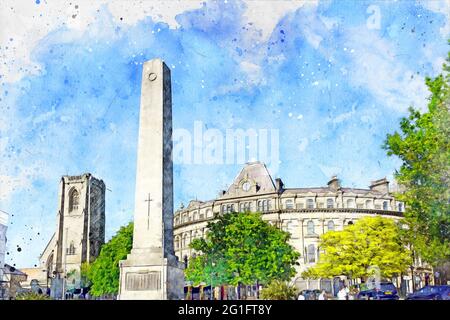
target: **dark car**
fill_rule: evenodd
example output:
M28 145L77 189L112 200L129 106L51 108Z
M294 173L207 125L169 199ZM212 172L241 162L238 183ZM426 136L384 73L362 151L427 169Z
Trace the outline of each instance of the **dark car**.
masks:
M448 285L441 285L437 286L426 286L417 291L413 293L408 295L406 299L409 300L450 300L450 286Z
M398 300L399 298L397 289L393 283L389 282L381 282L379 286L377 288L361 291L358 293L357 298L359 300Z

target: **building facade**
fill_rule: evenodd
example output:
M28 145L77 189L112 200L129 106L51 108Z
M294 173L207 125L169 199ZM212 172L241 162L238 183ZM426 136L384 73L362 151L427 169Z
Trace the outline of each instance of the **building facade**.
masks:
M46 274L46 282L65 278L68 283L65 283L66 289L71 286L78 286L80 268L83 262L93 262L100 252L101 247L105 241L105 192L106 188L104 182L87 173L79 176L63 176L60 182L58 199L59 203L59 209L56 218L56 231L47 245L40 257L41 268Z
M6 235L8 220L8 214L2 211L0 211L0 298L1 300L4 295L4 285L3 287L4 275L5 257L6 251Z
M291 234L291 244L301 255L298 262L296 280L299 288L319 288L319 284L311 285L300 278L300 274L317 262L320 254L318 245L320 235L331 230L341 230L348 225L363 217L376 215L397 220L403 218L404 204L396 200L389 190L389 182L385 178L373 181L367 189L348 188L341 186L337 177L332 177L325 187L301 188L286 188L281 179L273 180L264 164L259 162L247 163L227 190L222 192L217 199L206 201L191 201L187 207L183 207L176 211L174 217L174 244L176 254L181 261L187 262L189 257L195 252L188 245L193 239L202 237L206 234L208 221L213 220L215 215L238 211L258 211L263 213L263 218L270 223L279 227Z

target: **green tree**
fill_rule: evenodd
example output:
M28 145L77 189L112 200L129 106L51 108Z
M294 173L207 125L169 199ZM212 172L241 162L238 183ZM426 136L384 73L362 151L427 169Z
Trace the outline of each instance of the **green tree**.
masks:
M92 284L90 292L93 296L113 295L118 294L120 273L119 261L125 259L127 255L131 251L133 238L133 223L129 223L127 226L121 227L115 236L108 242L102 246L100 253L96 260L88 267L84 266L82 273L84 273Z
M274 280L266 287L262 289L261 294L261 299L268 300L294 300L297 295L297 290L294 285L292 285L285 281Z
M294 266L300 254L288 243L290 234L279 229L263 220L261 214L247 212L243 213L232 213L219 216L216 220L208 223L208 231L206 238L195 239L190 246L200 254L190 259L189 265L185 272L187 280L191 281L196 285L202 282L209 284L212 275L214 284L228 284L232 285L261 283L265 284L275 279L286 280L295 274Z
M400 228L394 220L388 218L376 217L364 217L353 224L345 227L342 231L330 231L322 235L320 239L320 249L323 251L317 264L305 271L302 275L305 278L330 278L340 275L344 275L350 278L366 278L372 275L373 267L377 267L382 277L388 278L399 274L405 271L411 263L411 256L409 251L401 240L401 235Z
M384 146L388 154L397 156L403 162L400 168L395 174L396 180L406 190L396 196L406 203L405 220L409 227L406 233L415 251L419 253L421 258L435 266L450 259L450 212L449 208L450 200L450 116L449 112L450 104L450 68L449 64L443 64L443 73L433 79L427 78L426 83L431 93L429 99L427 112L422 113L412 108L409 109L409 116L400 120L400 132L396 132L387 136ZM446 61L450 64L450 52Z

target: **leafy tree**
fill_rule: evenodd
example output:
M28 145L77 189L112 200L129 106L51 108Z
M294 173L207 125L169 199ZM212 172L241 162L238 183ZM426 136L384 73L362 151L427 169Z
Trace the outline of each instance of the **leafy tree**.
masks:
M81 264L80 269L80 278L81 286L87 288L85 287L89 287L91 284L91 283L89 279L89 276L91 264L85 262Z
M265 300L294 300L297 295L297 289L292 285L285 281L274 280L266 287L262 289L261 294L261 298Z
M409 227L407 233L415 251L419 253L422 259L435 266L450 259L450 183L450 116L449 112L450 102L450 68L449 64L443 64L443 73L433 79L427 78L426 83L431 93L429 100L427 112L422 113L410 107L408 117L401 119L400 126L401 133L396 132L387 136L384 147L389 155L394 155L400 158L402 164L395 176L400 185L404 187L405 191L397 195L406 205L405 220ZM450 64L450 52L446 61Z
M193 281L195 285L203 282L209 284L212 274L214 284L229 284L235 286L241 284L268 283L273 279L287 280L295 274L294 266L300 254L288 243L290 234L279 229L262 220L261 214L246 212L244 213L232 213L219 216L216 221L209 222L206 238L195 239L190 246L200 254L191 258L189 265L185 272L187 280Z
M118 294L120 273L119 262L120 260L124 260L129 252L131 251L133 238L133 223L129 223L127 226L121 227L115 236L107 243L102 246L100 253L96 260L88 267L83 270L87 276L92 285L90 292L93 296L113 295Z
M382 277L388 278L401 273L405 271L411 263L411 256L409 251L401 241L400 228L393 219L378 217L364 217L353 224L345 227L342 231L330 231L322 235L320 239L320 249L323 251L317 264L304 272L302 275L305 278L330 278L340 275L344 275L350 278L366 278L372 275L372 267L377 267Z

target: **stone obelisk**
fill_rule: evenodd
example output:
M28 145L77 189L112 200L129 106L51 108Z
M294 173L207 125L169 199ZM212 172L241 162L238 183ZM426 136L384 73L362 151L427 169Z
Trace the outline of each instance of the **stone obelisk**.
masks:
M139 130L136 181L133 244L132 250L125 260L120 262L120 274L119 299L124 300L150 299L154 300L167 299L182 299L184 294L184 275L182 265L174 254L173 241L173 174L172 151L172 120L171 81L170 70L162 60L154 59L144 63L142 77Z

